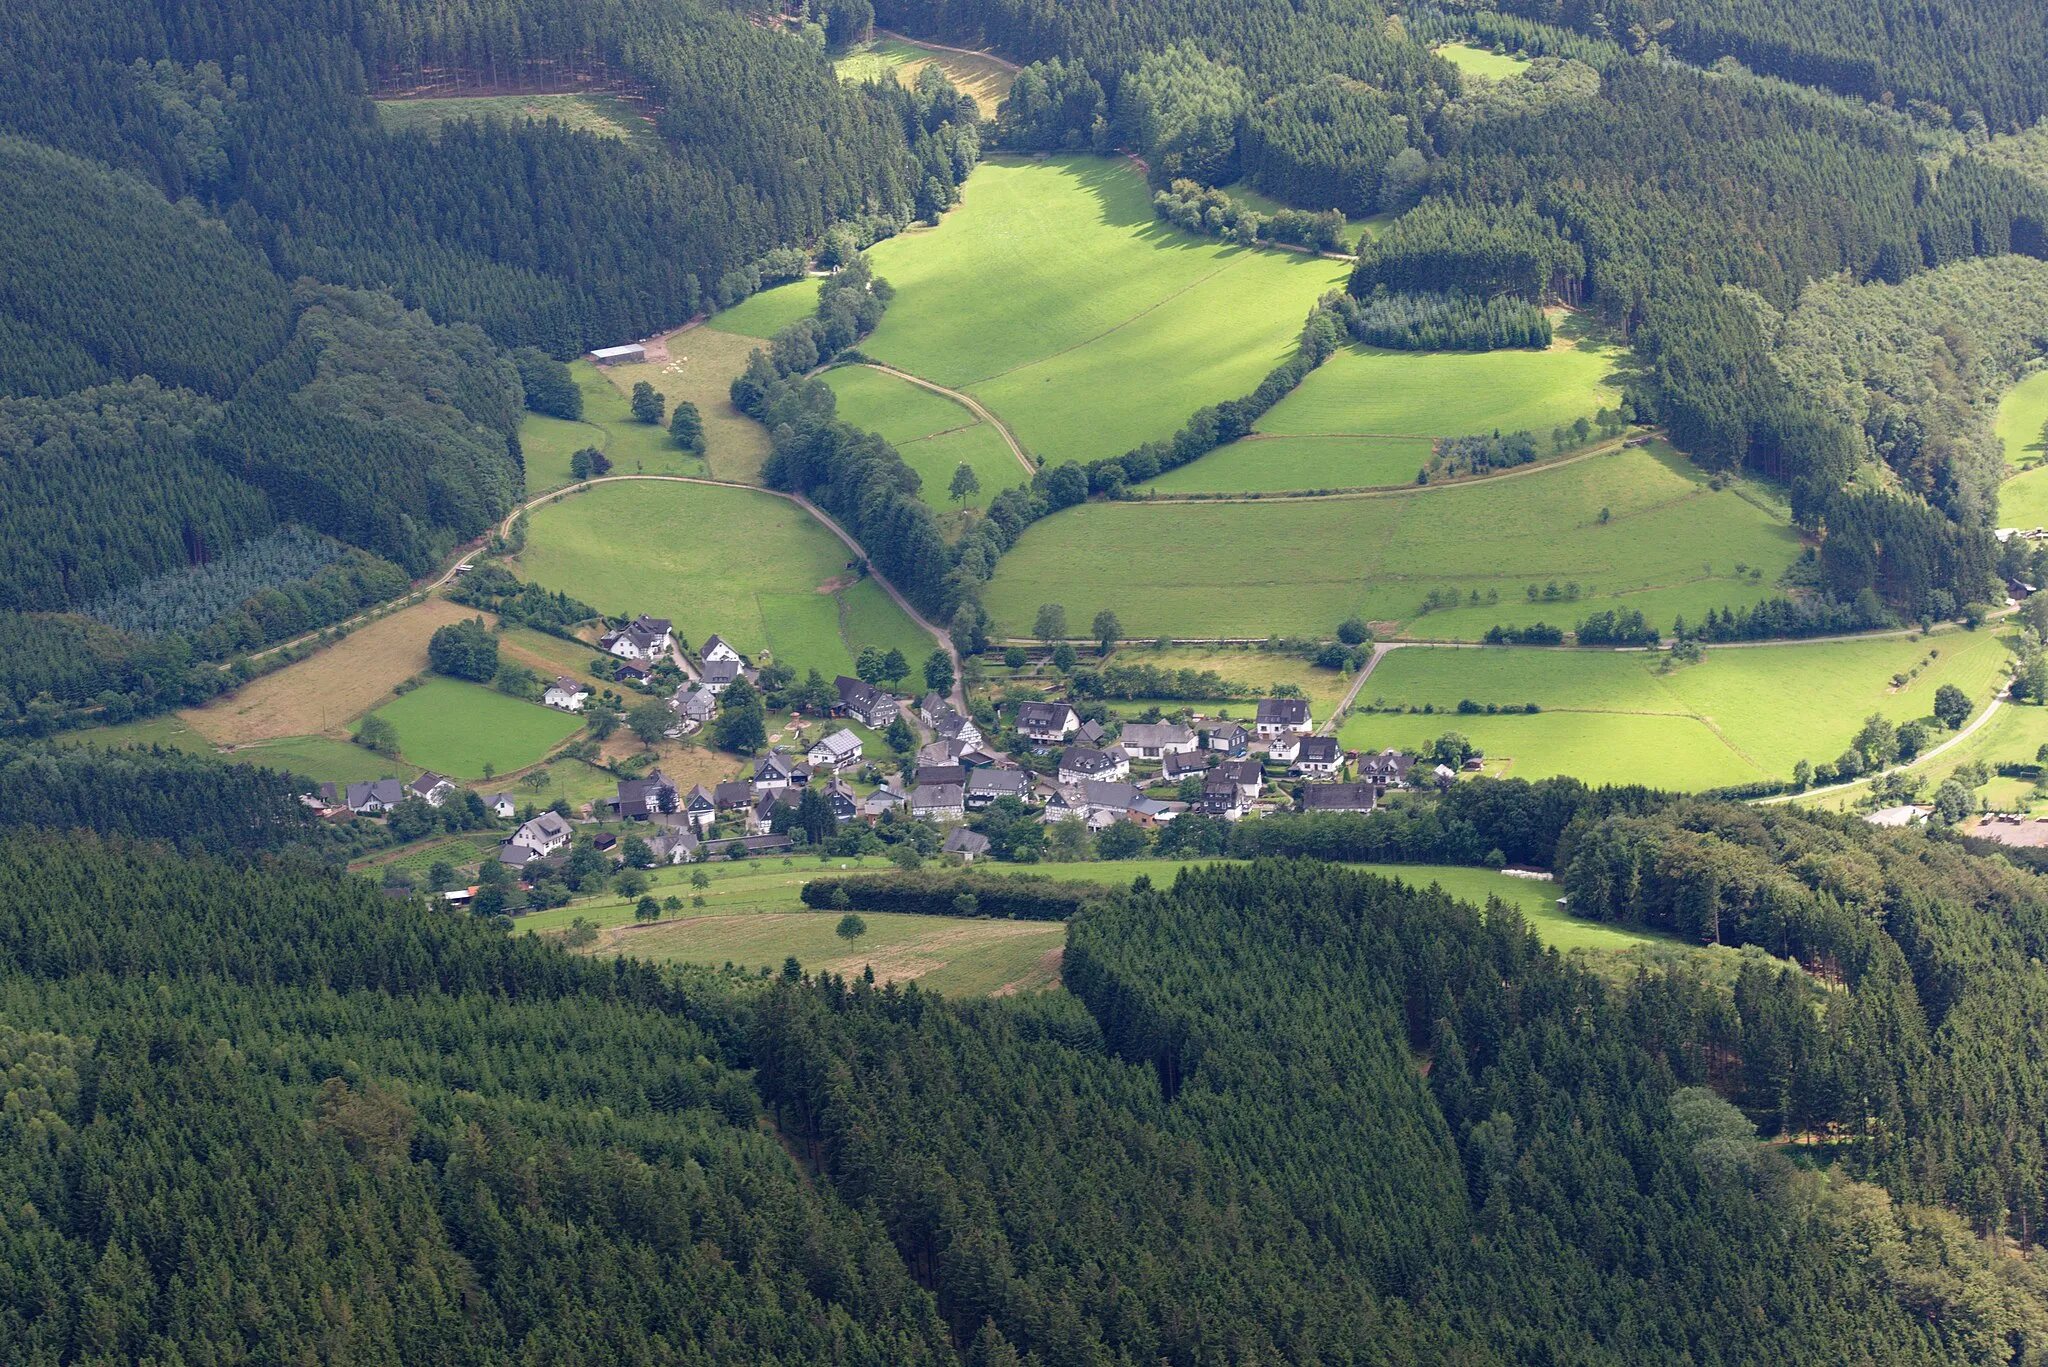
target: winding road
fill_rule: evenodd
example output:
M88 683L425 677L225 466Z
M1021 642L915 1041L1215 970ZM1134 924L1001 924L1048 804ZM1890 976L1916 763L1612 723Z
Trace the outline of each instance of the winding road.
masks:
M910 383L950 399L967 409L982 421L988 423L999 433L1013 455L1028 476L1036 474L1037 469L1011 431L994 413L968 394L945 387L916 375L878 362L868 361L861 363L866 367Z

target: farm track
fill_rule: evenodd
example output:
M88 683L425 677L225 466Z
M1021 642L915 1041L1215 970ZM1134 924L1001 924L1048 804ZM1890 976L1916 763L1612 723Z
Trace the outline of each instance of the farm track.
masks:
M1943 743L1917 755L1910 761L1892 766L1876 774L1863 776L1853 781L1798 792L1753 799L1754 805L1776 805L1843 792L1863 787L1880 778L1909 771L1963 743L1990 722L2008 700L2007 693L2002 689L1979 716Z
M1144 505L1234 504L1381 499L1460 489L1552 472L1592 458L1621 450L1630 438L1615 438L1552 461L1533 463L1482 476L1434 482L1424 485L1393 485L1326 493L1297 491L1134 498L1128 501ZM1289 437L1293 434L1250 434L1254 436ZM1660 429L1648 435L1662 437Z
M913 37L878 27L873 30L877 35L892 38L913 46L986 60L1012 73L1022 71L1021 67L991 51L961 48Z
M866 367L941 395L961 405L997 431L1027 476L1036 474L1037 469L1011 430L990 410L969 394L943 386L914 374L874 361L861 363ZM961 427L949 431L967 430ZM929 436L945 435L937 432Z

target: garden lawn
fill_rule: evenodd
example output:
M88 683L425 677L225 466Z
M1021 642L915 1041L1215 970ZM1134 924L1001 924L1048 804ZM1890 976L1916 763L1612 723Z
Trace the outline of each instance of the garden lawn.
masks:
M671 618L682 636L694 644L717 632L748 654L772 648L780 659L814 663L824 672L868 644L898 645L913 662L929 654L933 643L871 580L823 594L815 591L847 576L848 549L797 505L762 492L703 485L648 481L604 484L535 509L518 567L525 576L616 615L647 613Z
M1143 487L1156 494L1272 492L1411 486L1431 458L1434 443L1427 437L1280 437L1256 435L1227 445L1190 463L1159 475Z
M2044 444L2043 427L2048 424L2048 370L2039 371L2023 380L2005 395L1997 409L1996 432L2004 446L2007 463L2024 471L2007 480L2000 488L1999 525L2032 529L2048 525L2048 462L2043 459L2048 449Z
M1462 72L1497 80L1507 79L1519 75L1528 66L1529 58L1519 54L1496 53L1488 49L1462 43L1448 43L1434 49L1435 54L1448 60Z
M1621 394L1615 383L1624 354L1608 341L1581 330L1560 328L1549 350L1516 349L1480 353L1391 351L1353 345L1332 356L1256 424L1257 432L1291 436L1349 434L1448 437L1528 430L1547 448L1553 429L1617 404Z
M1431 707L1432 713L1358 711L1339 733L1348 749L1413 748L1451 730L1463 732L1513 775L1530 779L1564 773L1591 782L1625 782L1687 790L1790 776L1798 759L1830 763L1844 751L1867 717L1878 712L1898 722L1928 718L1936 688L1954 682L1981 705L1994 693L2008 651L1990 631L1945 633L1919 642L1907 637L1710 649L1703 663L1662 671L1663 656L1649 653L1502 647L1471 649L1400 648L1386 654L1359 694L1359 707ZM1481 706L1539 704L1537 715L1460 714L1455 708L1467 699ZM1933 727L1935 744L1947 733Z
M1168 228L1155 219L1143 176L1121 159L1071 155L1047 160L995 159L975 170L961 205L934 230L906 233L869 249L878 271L897 288L889 313L861 350L887 364L975 394L992 408L1035 455L1055 461L1116 455L1141 441L1170 436L1195 408L1249 392L1289 352L1310 304L1344 279L1344 264L1293 252L1242 249Z
M1547 621L1566 627L1593 609L1635 607L1666 631L1677 614L1697 622L1712 608L1757 602L1800 551L1799 537L1778 512L1739 483L1714 492L1702 472L1664 446L1611 451L1524 473L1383 494L1310 500L1191 503L1090 503L1034 523L1002 561L984 596L1001 635L1027 632L1039 603L1062 602L1070 622L1087 622L1103 607L1116 610L1130 638L1330 633L1347 616L1399 623L1428 638L1476 640L1492 625ZM1433 589L1480 594L1481 603L1422 615L1419 607ZM1530 602L1527 588L1579 584L1579 603Z
M499 773L508 773L538 762L550 749L581 728L581 719L537 703L516 699L478 684L436 677L376 710L375 714L394 725L405 764L464 779L480 778L487 762Z

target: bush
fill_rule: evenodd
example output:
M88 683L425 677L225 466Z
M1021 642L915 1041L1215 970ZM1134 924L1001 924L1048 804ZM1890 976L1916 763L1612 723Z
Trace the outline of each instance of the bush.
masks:
M851 910L949 916L961 915L962 897L972 897L976 915L994 918L1049 921L1067 920L1088 900L1101 894L1091 885L1060 882L1041 877L919 871L813 879L800 890L805 905L820 910Z
M482 683L491 681L497 674L499 667L497 640L479 617L440 627L431 637L428 654L431 666L437 673Z

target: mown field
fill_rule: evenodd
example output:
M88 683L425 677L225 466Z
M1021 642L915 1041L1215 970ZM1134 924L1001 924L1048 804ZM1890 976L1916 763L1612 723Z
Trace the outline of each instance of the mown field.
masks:
M891 36L879 37L838 59L834 65L842 79L855 82L893 78L907 88L913 88L923 69L936 65L960 91L973 97L984 119L993 119L1002 100L1007 96L1016 76L1012 68L997 60L966 53L943 51Z
M339 732L342 725L375 705L399 683L427 669L427 644L434 631L447 623L479 616L490 622L491 616L435 596L360 628L341 641L283 669L256 679L233 693L178 714L190 727L217 744L230 745Z
M1041 461L1090 460L1172 433L1196 407L1247 392L1287 354L1314 299L1344 280L1344 263L1289 252L1240 249L1166 228L1154 218L1144 178L1122 160L1075 155L1041 161L995 159L976 169L961 205L934 230L916 231L876 244L869 254L898 292L886 318L861 349L878 360L972 394L990 406ZM761 326L774 320L766 300L758 299L718 321L720 327Z
M1873 712L1901 721L1928 718L1936 688L1953 682L1981 704L1993 694L2009 652L2001 638L1986 631L1946 633L1919 641L1907 637L1710 650L1704 663L1662 670L1662 657L1643 653L1515 648L1401 648L1387 654L1361 690L1358 707L1433 707L1431 714L1355 711L1339 732L1348 749L1412 748L1455 729L1487 751L1490 771L1531 779L1564 773L1591 782L1642 783L1685 791L1790 776L1796 761L1832 762ZM1481 705L1540 705L1536 715L1459 714L1455 708L1466 698Z
M2007 463L2022 471L2001 485L1998 522L2002 526L2029 528L2048 525L2048 445L2044 445L2043 429L2048 423L2048 369L2030 375L2006 394L1997 409L1996 430L2005 448Z
M406 766L430 769L456 779L482 779L486 765L500 775L535 764L550 750L581 728L580 718L536 703L520 700L478 684L437 676L371 713L390 722L397 733L400 753Z
M1278 492L1410 486L1431 458L1434 443L1427 437L1308 436L1300 437L1254 436L1230 444L1151 480L1144 488L1157 494Z
M957 465L968 464L980 482L981 492L967 501L967 506L984 508L996 492L1029 479L995 428L955 401L889 374L864 366L839 366L824 376L837 397L839 417L852 425L876 433L893 444L922 481L922 495L936 510L956 509L948 493Z
M1627 355L1607 338L1580 327L1562 327L1547 350L1512 349L1481 353L1392 351L1354 346L1333 356L1257 423L1257 432L1286 436L1357 435L1448 437L1529 430L1547 445L1554 429L1618 404L1621 393L1615 382Z
M585 383L586 419L599 412L618 445L604 448L618 472L708 474L722 480L755 483L771 448L766 432L731 405L729 390L732 379L743 372L758 339L698 325L666 336L668 359L600 368L579 361L575 369L601 379L609 392L595 396L599 407L594 411L592 389ZM675 402L687 400L698 405L706 437L706 458L693 461L670 440L665 424L658 428L632 421L629 398L635 383L647 381L668 400L664 412L672 412Z
M462 120L495 121L512 124L530 119L538 121L555 120L574 130L621 140L655 139L652 128L633 106L609 94L547 94L376 100L378 124L392 131L423 129L435 135L446 122Z
M1711 608L1760 600L1800 550L1799 538L1767 494L1738 483L1715 492L1704 473L1665 446L1601 453L1521 474L1379 495L1322 499L1191 503L1096 503L1063 511L1032 526L1003 560L984 598L1004 634L1027 632L1039 603L1063 601L1070 621L1086 622L1102 607L1117 611L1129 636L1255 636L1329 631L1350 615L1397 623L1426 638L1477 640L1491 625L1547 621L1567 627L1593 609L1634 606L1667 631L1676 614L1698 621ZM1480 603L1421 615L1421 605L1432 591L1480 594ZM1526 590L1551 584L1580 586L1578 602L1531 602Z
M898 646L915 659L929 653L933 645L874 584L857 584L835 595L851 555L843 544L794 503L755 491L663 481L633 481L599 485L533 511L525 550L515 563L522 576L580 598L607 613L667 616L692 645L717 632L747 653L773 648L777 659L799 668L840 669L862 645Z
M1528 64L1528 58L1517 54L1496 53L1488 49L1463 43L1448 43L1434 49L1436 54L1448 60L1465 73L1498 80L1518 75Z

